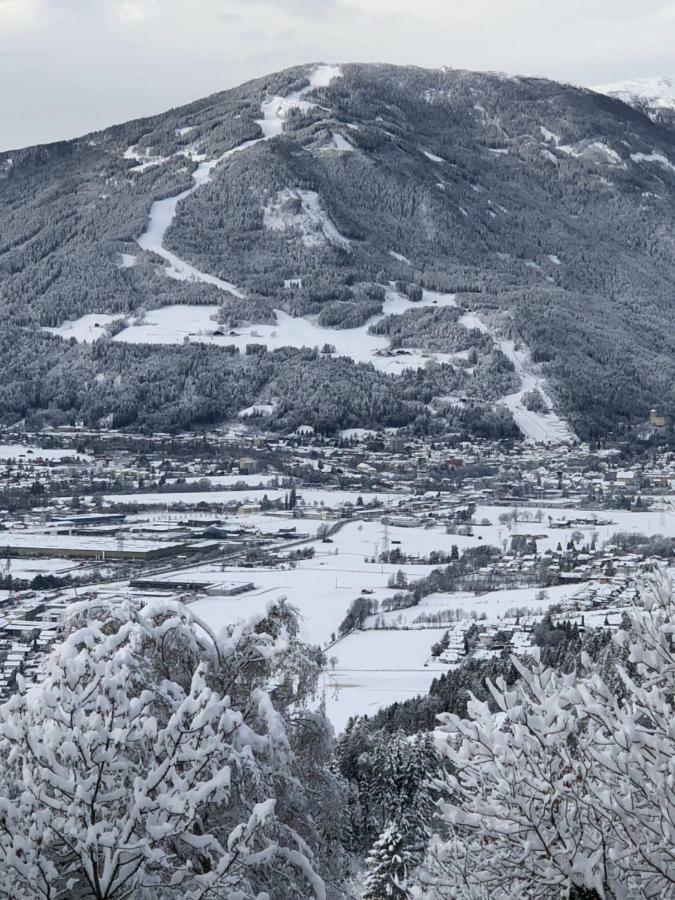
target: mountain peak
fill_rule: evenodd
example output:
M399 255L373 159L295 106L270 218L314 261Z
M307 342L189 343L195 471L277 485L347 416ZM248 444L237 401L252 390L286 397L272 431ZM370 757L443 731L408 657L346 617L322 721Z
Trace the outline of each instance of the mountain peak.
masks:
M599 86L593 86L593 90L619 99L631 106L641 109L655 121L675 111L675 78L662 76L657 76L623 81Z

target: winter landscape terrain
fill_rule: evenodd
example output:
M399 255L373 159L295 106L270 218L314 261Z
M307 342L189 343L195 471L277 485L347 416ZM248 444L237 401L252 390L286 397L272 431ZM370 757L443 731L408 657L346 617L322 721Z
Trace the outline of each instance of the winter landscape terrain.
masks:
M155 116L63 142L0 154L0 755L0 896L18 900L207 900L637 900L675 897L674 699L675 413L675 93L669 79L639 80L587 89L531 77L382 65L300 65Z

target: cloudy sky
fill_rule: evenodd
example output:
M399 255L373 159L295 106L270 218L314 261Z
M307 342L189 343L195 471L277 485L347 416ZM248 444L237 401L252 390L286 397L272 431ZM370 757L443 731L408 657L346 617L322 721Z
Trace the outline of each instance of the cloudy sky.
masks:
M314 61L381 61L411 64L499 70L589 84L656 75L675 75L675 0L372 0L0 0L0 150L73 136L116 122L165 109L295 63Z

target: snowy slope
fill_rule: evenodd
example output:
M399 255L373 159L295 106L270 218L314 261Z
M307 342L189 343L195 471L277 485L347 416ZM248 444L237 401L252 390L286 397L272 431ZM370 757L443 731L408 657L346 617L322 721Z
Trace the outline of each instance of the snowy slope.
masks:
M592 87L596 92L606 94L621 100L629 105L647 110L651 117L655 119L658 115L658 111L671 110L675 111L675 79L666 77L643 78Z
M176 215L178 204L211 180L214 171L220 164L233 155L264 141L270 140L282 133L284 121L290 110L294 108L308 109L314 105L302 99L304 95L318 87L326 87L333 78L342 76L341 70L335 66L320 65L310 74L308 86L283 98L276 95L261 105L262 118L258 122L264 137L246 141L224 153L216 159L201 162L193 174L193 187L176 195L154 202L151 207L148 223L144 232L138 239L140 248L154 253L168 262L164 272L169 277L180 281L188 280L206 283L239 297L244 297L243 292L234 284L198 269L164 247L164 237ZM314 218L319 217L318 202L313 204L311 211ZM124 156L137 158L132 147ZM312 197L307 202L311 204Z

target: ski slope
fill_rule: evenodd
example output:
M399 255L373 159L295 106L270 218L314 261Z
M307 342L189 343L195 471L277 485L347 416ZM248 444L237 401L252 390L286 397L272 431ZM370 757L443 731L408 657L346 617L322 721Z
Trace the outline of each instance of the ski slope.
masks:
M521 382L519 390L501 399L511 412L514 420L527 442L538 444L543 443L571 443L578 440L566 421L555 412L553 401L547 391L545 378L539 372L526 347L521 344L517 348L513 340L498 340L480 316L474 312L468 312L460 317L459 323L468 329L476 329L491 336L495 344L513 364L515 371ZM524 404L524 397L532 391L539 391L547 408L547 413L532 412Z
M534 443L571 443L577 439L565 420L555 413L553 402L547 391L544 377L537 373L528 351L522 345L518 350L512 340L499 341L498 346L514 365L516 373L521 381L520 390L503 398L502 402L510 409L514 419L527 441ZM523 402L525 395L535 390L541 394L548 411L544 413L534 412L528 409Z
M302 99L304 95L319 87L327 86L333 78L341 76L340 67L320 65L310 74L308 86L284 98L275 96L261 104L262 119L256 121L263 133L262 137L249 140L227 151L216 159L201 162L192 176L193 183L190 188L175 195L152 203L146 229L136 241L141 248L158 256L166 261L165 273L168 277L178 280L201 281L240 298L245 294L233 283L202 271L166 248L164 244L165 236L175 217L179 203L211 180L215 169L234 154L242 152L262 142L270 140L282 133L284 121L292 108L309 108L314 105Z

